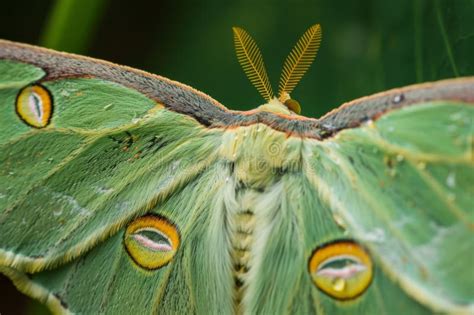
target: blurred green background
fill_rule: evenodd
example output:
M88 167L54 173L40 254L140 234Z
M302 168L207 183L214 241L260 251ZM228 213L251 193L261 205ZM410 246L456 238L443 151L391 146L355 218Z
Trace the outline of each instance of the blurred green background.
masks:
M262 52L270 78L276 91L282 65L287 55L299 37L312 24L321 23L323 31L323 41L315 63L292 94L302 105L304 115L317 117L349 100L391 88L421 82L474 74L474 0L405 0L391 1L369 0L296 0L292 1L266 0L226 1L218 0L186 1L36 0L2 1L0 12L0 38L40 45L64 51L78 53L138 68L188 84L210 95L229 108L247 110L259 105L264 101L246 78L235 57L231 27L240 26L247 30L257 42ZM7 279L0 277L0 314L36 314L41 310L17 293Z

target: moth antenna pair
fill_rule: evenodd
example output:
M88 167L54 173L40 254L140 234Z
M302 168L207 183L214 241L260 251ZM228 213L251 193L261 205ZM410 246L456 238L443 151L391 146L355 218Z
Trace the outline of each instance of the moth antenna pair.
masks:
M298 103L290 98L290 94L299 82L311 65L315 58L321 43L322 33L321 28L319 24L315 24L308 29L300 38L287 57L284 63L279 83L278 99L296 113L300 114L300 107ZM237 27L233 27L234 38L234 42L237 58L247 77L266 101L270 101L274 96L271 84L268 77L262 55L255 41L244 29Z

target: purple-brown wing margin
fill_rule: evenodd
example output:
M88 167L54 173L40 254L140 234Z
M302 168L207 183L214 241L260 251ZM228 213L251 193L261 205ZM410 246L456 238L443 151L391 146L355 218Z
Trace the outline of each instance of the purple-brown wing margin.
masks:
M170 110L190 116L205 126L211 128L224 128L250 125L260 123L267 125L274 129L296 136L320 139L324 139L332 136L340 130L356 127L368 120L377 118L390 110L428 101L439 100L448 100L474 103L474 77L469 77L408 86L391 90L355 100L345 104L319 119L309 118L296 115L292 116L252 110L247 112L233 111L226 108L218 102L207 95L181 83L153 74L108 62L72 54L63 53L39 47L0 40L0 59L5 59L33 64L43 69L47 74L41 81L49 81L69 77L79 77L98 78L114 82L134 89L163 105Z

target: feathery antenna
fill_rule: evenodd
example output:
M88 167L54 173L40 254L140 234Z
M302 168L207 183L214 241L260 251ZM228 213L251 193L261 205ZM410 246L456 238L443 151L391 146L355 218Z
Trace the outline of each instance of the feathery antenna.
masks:
M319 49L322 35L320 24L315 24L308 29L299 40L285 60L279 84L279 95L280 101L284 102L287 97L293 90L299 82L314 60Z
M234 41L237 58L250 82L255 86L258 91L265 100L269 101L274 97L272 89L265 67L261 53L253 38L244 30L237 27L233 27Z

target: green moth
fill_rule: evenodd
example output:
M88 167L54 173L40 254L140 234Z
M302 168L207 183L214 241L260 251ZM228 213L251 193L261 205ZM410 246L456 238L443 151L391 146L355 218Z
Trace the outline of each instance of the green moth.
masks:
M461 78L400 88L352 101L318 119L300 116L300 105L289 95L315 58L321 40L321 28L315 24L304 33L284 64L278 95L274 97L258 47L243 29L233 28L238 60L267 103L249 112L231 111L203 93L169 79L102 61L0 40L0 271L9 277L20 291L46 304L54 313L101 314L430 314L434 312L461 314L474 313L473 231L474 161L473 156L474 78Z

